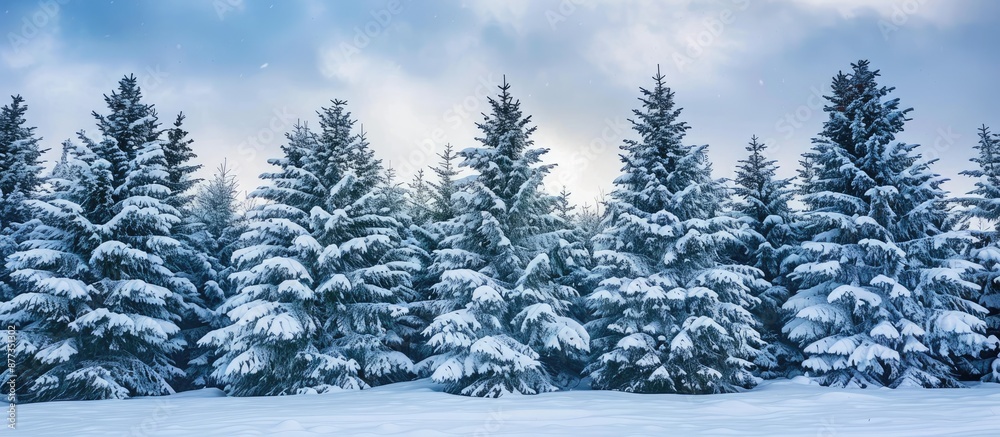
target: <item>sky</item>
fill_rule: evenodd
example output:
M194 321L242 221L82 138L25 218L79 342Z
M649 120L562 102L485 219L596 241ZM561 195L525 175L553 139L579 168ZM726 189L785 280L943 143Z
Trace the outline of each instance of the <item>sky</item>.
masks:
M752 134L764 139L780 166L779 176L794 177L798 162L827 117L821 110L832 76L867 58L904 108L915 108L899 140L919 144L922 154L940 159L933 169L953 179L944 186L954 193L966 193L975 182L957 173L970 167L978 126L991 123L1000 132L1000 25L1000 2L931 0L843 1L802 0L634 1L563 0L453 1L381 0L358 2L223 0L137 1L29 0L0 4L0 96L20 94L27 100L29 125L36 126L50 160L58 157L59 144L81 129L97 133L92 111L107 113L103 99L124 75L133 74L166 126L182 110L205 178L224 160L236 171L245 190L256 187L269 158L279 157L284 135L297 121L318 125L316 110L343 98L379 156L405 179L434 163L447 142L457 149L476 146L477 126L504 77L537 128L534 145L550 149L545 161L557 164L546 182L553 192L566 185L575 203L588 204L610 190L621 166L618 147L624 138L636 138L628 120L639 105L640 87L650 87L659 68L690 127L685 142L708 145L716 178L730 177Z

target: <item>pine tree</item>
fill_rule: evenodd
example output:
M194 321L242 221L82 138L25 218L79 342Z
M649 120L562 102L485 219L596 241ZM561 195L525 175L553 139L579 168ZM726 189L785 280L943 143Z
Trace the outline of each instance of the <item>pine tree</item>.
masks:
M404 225L393 216L394 209L402 206L399 187L383 174L363 179L356 175L357 163L344 158L351 156L372 156L362 136L351 133L352 120L344 102L335 99L333 106L320 110L321 133L317 134L300 124L289 135L284 158L269 161L282 170L261 176L271 182L250 194L264 202L249 213L250 222L232 259L237 271L231 277L240 291L221 306L217 313L227 315L231 323L206 335L199 343L219 350L213 375L232 394L239 396L323 392L339 388L357 389L407 378L413 364L393 347L399 347L396 321L407 313L402 299L409 294L412 265L402 247Z
M453 147L450 143L445 145L445 150L437 155L440 159L437 167L431 168L438 177L438 182L428 182L428 185L432 188L431 199L434 209L432 218L434 222L444 222L453 219L458 215L458 211L456 211L452 197L458 190L455 178L460 174L456 167L455 162L459 157L454 151Z
M35 127L26 126L25 114L28 108L21 96L12 96L12 102L0 108L0 170L0 206L0 231L13 232L12 225L27 222L31 217L21 207L20 202L29 199L39 186L41 168L41 154L45 152L39 148L38 143L41 139L35 136Z
M172 359L185 346L178 325L183 313L190 310L188 298L198 293L194 285L171 268L171 260L183 254L183 244L173 236L173 229L181 221L180 212L167 202L175 194L169 187L167 163L153 107L142 102L141 93L132 76L120 80L118 89L105 99L110 112L107 116L94 113L103 137L100 142L92 140L82 131L78 134L81 144L65 146L64 157L54 170L54 195L32 205L42 222L22 251L11 256L16 296L1 312L12 317L48 317L52 320L19 320L37 332L37 350L25 351L39 368L26 385L31 399L97 399L173 393L172 381L184 375ZM41 309L31 306L52 304Z
M971 208L966 212L971 218L990 224L986 230L971 231L976 240L968 255L969 259L984 267L975 276L975 282L983 287L978 302L990 311L985 318L988 335L1000 336L1000 287L997 282L1000 278L1000 239L997 238L996 223L1000 222L1000 135L991 133L984 124L979 130L979 143L974 147L978 152L978 156L969 160L976 163L978 168L961 172L961 174L978 179L974 189L969 193L971 197L960 199L961 203ZM1000 382L1000 358L983 360L974 372L985 375L985 381Z
M460 212L454 233L443 240L442 247L435 251L432 271L440 272L440 279L433 287L434 294L443 301L446 312L437 317L424 332L436 355L428 359L433 381L444 385L448 393L485 397L498 397L508 393L533 394L555 390L559 370L569 368L569 363L580 361L588 350L588 335L581 325L567 316L569 301L575 297L575 290L554 283L548 257L543 251L550 243L559 220L551 214L555 198L542 192L542 178L551 170L551 165L538 165L547 148L533 148L531 118L522 114L519 101L514 100L505 79L497 99L489 98L491 111L478 126L483 135L476 139L482 146L461 151L462 165L475 173L453 197Z
M159 120L153 105L143 102L141 90L134 75L129 75L120 80L118 88L110 96L104 95L105 103L110 111L109 115L101 115L95 111L91 113L97 121L98 127L104 138L92 147L98 155L112 164L112 173L115 189L113 193L115 202L120 201L123 195L118 188L123 184L130 170L129 165L142 147L146 144L160 139Z
M573 212L576 208L569 199L570 193L564 185L561 190L557 195L554 210L557 217L563 222L565 226L571 226L574 220L574 214Z
M413 373L413 363L402 351L409 352L411 346L404 341L406 331L402 319L408 315L407 301L415 299L411 278L419 268L414 241L408 239L407 232L411 221L404 208L404 191L395 181L394 171L386 168L378 185L367 188L368 194L354 201L342 198L329 216L314 212L313 217L316 229L322 229L318 239L326 248L319 260L331 297L330 303L338 308L327 325L336 328L334 344L343 349L346 355L357 360L362 368L359 374L369 385L379 385L409 379ZM353 172L348 170L339 184L349 189L351 184L364 184L364 179L354 179Z
M362 127L360 134L352 134L355 121L351 119L344 100L333 100L330 107L322 108L318 113L321 131L317 140L329 146L319 149L314 160L318 168L315 172L321 179L329 181L339 177L340 172L351 171L361 182L350 195L354 198L358 198L366 187L375 187L382 177L382 162L374 156Z
M406 238L409 217L405 214L401 188L395 183L393 173L383 169L381 160L375 158L363 130L357 134L350 133L355 122L346 108L346 102L334 101L332 106L320 110L321 123L320 148L326 150L316 156L350 156L346 166L325 167L325 177L319 178L329 191L323 210L312 210L312 222L317 241L322 248L317 263L320 276L317 291L327 296L329 306L338 310L328 315L327 326L334 330L333 345L360 364L360 376L368 385L377 385L409 378L412 373L412 362L397 350L402 344L400 319L408 313L404 300L412 297L412 275L416 270Z
M553 282L576 291L566 310L566 316L584 324L588 318L587 310L584 298L596 287L590 270L593 266L592 246L589 240L593 237L580 227L578 221L580 215L574 212L577 208L570 200L571 194L565 186L553 198L552 214L559 220L552 234L556 241L547 251ZM583 371L584 361L565 362L557 383L561 386L575 385Z
M433 212L431 202L432 196L429 185L425 178L425 173L423 169L420 169L409 184L410 197L408 203L410 214L415 224L420 225L426 225L431 221Z
M215 279L218 262L208 255L209 246L199 224L192 222L190 215L191 189L199 180L192 175L201 166L190 163L195 157L188 134L183 128L184 115L179 113L172 127L162 131L154 105L143 102L142 93L134 76L127 76L120 81L118 89L104 97L110 113L106 115L93 113L104 138L91 146L97 153L112 164L112 196L114 211L100 206L95 217L99 223L111 219L128 194L124 187L135 173L148 170L136 167L135 161L153 143L159 144L158 153L163 155L161 166L162 173L157 173L155 185L159 199L176 219L163 237L169 237L177 244L161 254L163 266L194 287L181 287L178 291L183 293L184 307L175 309L183 318L179 321L184 341L191 344L205 333L210 315L208 307L222 298L222 291ZM174 382L178 388L186 388L203 379L188 370L188 377ZM182 367L188 368L189 353L199 353L189 348L178 351L175 358Z
M790 276L798 289L784 307L795 316L783 327L789 339L797 342L806 357L802 367L826 386L907 386L946 387L959 385L953 373L959 359L978 354L990 342L983 334L982 308L972 301L979 288L965 278L975 266L957 260L958 252L969 242L964 233L954 230L954 221L940 186L944 179L929 170L933 161L923 160L914 145L895 141L895 136L902 131L910 109L899 109L899 100L886 98L893 88L877 85L878 74L864 60L852 65L852 72L835 76L825 111L830 115L807 157L809 179L804 181L804 201L808 208L804 216L807 242L802 244L801 261Z
M280 170L260 177L270 182L249 194L263 202L248 212L248 229L241 237L232 259L236 272L229 276L238 291L215 311L230 320L226 326L210 332L197 343L217 350L212 377L232 396L250 396L324 392L340 388L357 389L365 385L358 377L358 363L331 349L323 322L317 314L322 307L321 298L315 290L315 273L308 268L318 245L309 233L309 211L320 203L324 194L316 176L305 170L309 156L318 156L315 135L303 125L298 125L287 135L288 143L282 147L285 158L268 160Z
M705 146L688 146L681 143L689 125L679 120L681 109L674 106L674 95L658 71L652 91L640 87L642 108L632 111L637 119L630 121L641 140L625 140L622 148L623 174L615 180L616 189L612 192L603 232L595 238L596 275L604 279L587 300L595 318L588 325L597 355L588 368L594 388L634 392L719 393L752 387L756 383L749 370L761 344L753 315L749 311L759 300L752 294L766 286L757 269L736 264L726 257L751 232L745 224L722 214L720 207L728 193L720 181L712 179Z
M175 358L180 365L184 366L185 377L174 385L180 389L203 387L208 379L208 351L196 346L197 340L206 334L213 323L212 311L223 301L225 293L218 282L219 271L224 268L220 260L214 255L219 248L216 235L211 234L192 212L195 194L194 187L202 180L193 176L202 166L191 163L197 157L191 146L194 142L183 128L184 114L179 112L171 128L165 129L166 139L162 146L166 168L165 185L171 192L163 201L178 212L179 222L172 226L171 233L179 243L172 256L165 260L165 265L193 284L198 291L187 296L187 310L182 312L181 334L186 343L192 345L179 352Z
M38 143L41 139L36 137L34 133L35 128L26 126L25 114L27 109L22 96L12 96L12 103L0 108L0 224L0 299L6 300L12 297L13 292L9 286L9 271L2 265L7 256L15 252L17 244L25 238L24 234L31 230L24 224L31 219L31 211L24 206L24 202L33 198L40 183L41 162L40 157L44 151L39 149Z
M33 231L23 250L8 258L18 295L0 308L0 317L21 327L23 342L19 352L30 369L24 376L25 401L116 398L173 393L169 380L181 374L169 358L184 345L179 339L176 310L185 305L180 291L191 286L164 267L161 256L176 246L169 236L170 225L177 219L172 209L161 202L168 192L162 189L163 156L158 142L153 141L140 148L121 187L123 200L112 209L117 213L105 223L95 222L83 206L109 201L113 182L113 165L83 145L64 143L64 157L50 182L55 191L44 200L30 203L42 222Z
M198 248L204 248L203 252L210 254L209 259L216 270L216 281L223 295L207 299L206 308L215 309L227 298L232 296L235 287L227 278L235 270L230 260L240 235L247 231L247 221L244 216L249 202L240 199L242 192L235 174L224 160L210 180L199 188L194 197L191 212L192 221L199 224L203 229L199 234L200 238ZM223 327L217 314L210 314L211 325L216 328Z
M239 182L236 175L224 160L217 168L211 179L199 189L193 199L192 214L196 220L204 225L206 230L212 235L218 238L224 235L226 230L234 226L239 219L242 203L239 198L240 194Z
M170 381L182 378L185 372L174 365L174 359L186 345L179 326L184 314L194 310L189 299L198 295L197 287L168 260L188 256L185 246L172 236L172 230L181 220L179 211L166 202L172 193L167 186L166 170L167 165L161 142L157 140L148 142L139 147L130 162L125 180L118 190L122 198L114 207L116 214L98 229L104 240L91 254L90 265L101 279L93 285L95 309L79 316L70 327L91 339L89 346L99 347L95 353L103 364L94 367L95 371L106 370L133 380L126 383L136 386L129 395L167 394L175 391Z
M762 324L762 335L767 344L755 362L764 377L790 376L797 373L802 358L796 347L788 343L781 334L784 318L781 308L789 296L786 284L787 262L793 254L798 242L796 225L789 204L794 193L790 179L776 179L777 161L767 159L767 146L754 135L746 148L750 155L739 161L736 171L735 186L732 192L736 198L735 212L753 231L752 237L747 243L747 251L737 256L743 263L759 268L763 273L763 278L773 285L760 295L761 303L753 311Z
M408 230L420 268L413 277L414 299L408 304L409 314L401 321L407 329L403 341L410 345L409 356L416 362L420 363L415 369L420 376L429 376L432 361L424 361L434 355L433 348L424 341L423 332L438 315L451 311L450 301L435 295L432 289L433 285L439 282L442 271L433 269L433 253L440 248L442 243L447 236L458 232L461 225L457 220L457 211L452 197L458 190L455 178L459 174L456 162L458 158L451 144L446 144L443 152L436 155L441 159L437 166L430 168L436 176L436 181L424 180L425 189L419 188L419 184L412 185L414 199L426 197L426 205L423 210L414 209L415 218L419 215L426 215L423 222L416 221ZM426 194L419 194L426 189Z
M184 114L179 112L171 128L166 130L167 138L163 148L167 166L168 179L168 186L172 193L168 200L169 205L180 210L185 210L190 207L194 197L194 188L202 181L193 175L203 166L190 163L197 157L191 146L194 140L187 138L188 132L183 129Z
M95 370L88 352L89 342L73 330L72 326L78 314L90 308L96 277L88 263L92 251L100 242L97 227L87 220L80 205L98 179L95 174L106 171L109 163L99 159L90 151L66 141L63 145L63 157L56 169L57 177L51 178L52 192L39 199L25 202L39 222L32 230L18 251L7 258L7 266L11 272L11 282L18 295L0 305L0 322L18 327L18 344L14 354L21 370L17 376L18 402L32 402L59 399L76 399L126 397L130 388L121 386L107 370Z

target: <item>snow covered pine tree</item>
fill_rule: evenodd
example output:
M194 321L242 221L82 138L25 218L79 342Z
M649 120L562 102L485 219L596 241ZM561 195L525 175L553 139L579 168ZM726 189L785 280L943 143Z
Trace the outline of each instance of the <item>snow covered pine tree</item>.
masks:
M597 356L588 368L594 388L635 392L710 393L731 392L757 384L749 369L762 344L751 309L759 300L753 294L767 287L758 269L734 264L725 256L747 239L752 229L735 218L721 214L720 207L728 193L720 181L712 179L705 146L688 146L681 143L688 125L678 120L681 110L675 107L673 94L658 71L652 91L640 87L642 108L633 111L637 119L631 121L640 141L624 140L623 174L615 180L616 189L612 192L603 232L595 238L596 273L603 278L596 291L587 298L595 319L588 324Z
M9 272L4 265L4 259L16 250L16 245L21 241L28 230L23 224L31 219L31 211L23 203L34 195L40 183L39 175L42 169L40 158L44 150L39 150L38 143L41 139L34 135L35 128L27 126L24 116L27 110L24 100L20 95L12 97L12 102L0 108L0 299L6 300L10 298L12 292L9 286Z
M880 72L871 70L865 59L853 64L850 74L838 73L833 80L832 93L824 110L830 115L805 160L810 165L804 185L806 242L802 246L800 262L791 275L798 289L784 306L795 316L783 328L790 339L798 343L806 357L802 367L823 384L835 386L904 386L951 387L960 385L954 375L956 361L990 347L990 340L983 335L985 310L973 301L980 288L964 278L978 266L961 260L958 255L969 239L966 233L957 231L940 184L945 180L928 168L935 161L922 159L915 145L895 141L895 135L902 131L909 109L899 110L899 99L885 99L893 89L876 84Z
M755 307L753 312L761 323L761 333L767 344L754 362L760 375L766 378L786 377L800 374L801 353L782 336L781 329L786 318L781 308L788 298L787 279L789 256L795 253L798 244L797 225L789 203L794 193L790 179L776 179L777 161L767 159L767 146L754 135L745 150L751 153L747 158L740 160L736 170L734 193L734 211L753 231L751 240L747 242L747 251L736 255L742 263L762 269L765 280L773 285L760 295L761 303Z
M959 200L970 208L966 213L986 229L970 231L977 241L969 250L969 259L984 267L975 274L975 282L983 288L978 302L988 309L989 313L985 319L987 323L987 333L994 336L1000 335L1000 239L997 234L996 226L1000 221L1000 135L991 133L984 124L979 130L979 144L973 147L978 151L978 157L970 159L977 164L977 169L962 172L962 174L978 179L969 197ZM984 380L992 382L1000 382L1000 356L984 360L977 360L972 371L984 375Z
M288 137L284 158L269 161L282 171L261 176L272 183L259 188L250 195L265 202L251 210L249 229L242 237L241 249L234 251L233 262L239 271L231 275L239 290L217 310L229 317L231 324L209 333L198 343L218 348L220 358L215 361L214 378L226 385L227 393L242 396L325 392L338 389L357 389L402 379L411 375L412 361L390 347L398 343L395 322L407 312L402 299L408 293L414 264L400 250L403 226L383 211L387 190L379 189L381 163L373 157L363 136L350 133L353 124L345 102L337 100L320 112L321 136L298 124Z
M440 159L437 166L430 168L436 176L436 182L422 179L419 184L416 180L411 186L410 214L415 219L408 232L421 268L413 277L414 298L408 304L408 313L400 322L406 329L402 332L409 356L417 362L421 362L433 355L433 348L426 343L423 332L438 315L451 311L451 301L436 295L431 288L440 280L441 271L432 269L433 263L432 255L440 246L447 235L459 232L462 225L457 219L453 196L457 191L455 178L458 174L458 157L451 144L446 144L443 151L437 155ZM429 376L428 366L418 366L415 370L420 377Z
M121 79L117 92L105 97L110 113L107 117L94 113L103 136L99 144L80 134L82 145L64 144L64 161L56 168L52 195L31 204L42 221L20 251L8 258L18 295L0 308L0 317L18 322L25 340L21 351L32 372L25 384L29 400L124 398L134 396L173 393L170 380L183 375L170 358L184 346L176 323L187 304L183 298L197 291L190 281L179 277L164 264L164 259L174 255L180 243L171 236L172 226L180 220L175 209L165 202L172 194L168 186L165 158L153 108L143 102L134 76Z
M566 361L581 360L588 351L589 337L578 322L566 316L568 301L577 294L571 288L554 284L549 259L544 250L554 239L558 221L552 214L554 198L542 192L542 179L552 166L538 164L548 149L532 148L530 116L522 117L520 105L509 92L510 86L504 79L498 98L489 98L491 111L478 126L483 136L477 139L483 146L461 150L462 164L476 173L461 183L461 191L454 195L459 212L457 233L446 237L441 248L435 251L432 269L441 272L439 282L433 286L434 293L448 303L449 312L439 315L425 331L436 354L427 360L434 381L443 384L449 393L483 397L498 397L507 393L532 394L557 390L556 374Z

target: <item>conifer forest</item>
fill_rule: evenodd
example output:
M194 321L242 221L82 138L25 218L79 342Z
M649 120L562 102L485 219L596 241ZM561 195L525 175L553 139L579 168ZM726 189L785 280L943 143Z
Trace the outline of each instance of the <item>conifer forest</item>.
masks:
M359 6L311 1L270 5L253 0L215 0L199 5L208 15L178 15L193 4L100 4L106 26L86 27L93 17L68 0L11 6L0 19L9 44L0 46L0 322L6 330L7 366L0 370L9 405L7 427L32 435L419 435L1000 435L1000 121L995 110L997 53L984 23L993 3L960 2L978 13L928 0L900 0L893 3L721 0L711 4L611 4L581 0L430 5L388 0L350 26L306 38L323 20ZM792 96L804 84L816 84L802 106ZM246 115L276 104L271 122ZM143 43L170 22L172 37ZM469 73L484 58L491 67L477 78ZM303 28L276 26L294 15ZM231 143L231 131L253 143Z
M191 176L201 166L180 113L163 121L131 74L105 96L106 107L93 112L95 127L62 142L60 159L43 172L42 143L26 121L29 105L18 95L1 109L0 146L4 258L1 323L18 327L19 396L26 402L164 395L193 388L220 387L230 396L267 396L354 390L426 377L455 395L486 397L565 390L587 380L594 389L642 393L713 394L752 389L760 380L806 376L831 387L958 387L966 380L1000 381L997 332L1000 327L1000 252L995 230L972 230L970 220L1000 220L1000 136L982 125L969 168L956 177L976 178L975 191L956 194L943 191L934 160L923 159L920 146L897 140L912 112L866 59L834 75L823 110L827 117L807 153L792 160L769 156L767 146L750 133L734 180L714 178L705 145L686 144L683 110L663 73L638 86L630 132L620 145L621 171L599 212L578 210L563 193L548 193L541 183L555 164L545 163L546 148L534 144L535 122L523 109L510 82L497 84L473 147L444 149L438 162L404 184L380 158L342 99L317 110L315 123L296 124L246 200L223 165L206 182ZM798 165L798 178L776 178L778 165Z

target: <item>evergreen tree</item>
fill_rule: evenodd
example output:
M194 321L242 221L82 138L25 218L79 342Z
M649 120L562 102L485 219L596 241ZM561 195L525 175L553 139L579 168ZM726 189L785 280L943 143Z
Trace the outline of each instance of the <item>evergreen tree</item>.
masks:
M218 239L224 235L226 230L234 226L240 218L242 203L239 198L240 194L239 183L236 175L226 162L222 162L217 168L211 179L199 189L193 199L192 214L196 220L204 225L206 230Z
M116 202L122 199L123 194L119 188L124 182L130 170L129 165L142 147L148 143L160 140L159 120L153 105L145 103L142 99L142 94L135 75L129 75L120 80L118 87L111 95L105 95L104 100L110 112L107 116L92 111L103 139L91 147L100 157L112 164L113 197Z
M569 199L570 193L564 185L561 190L557 195L554 210L556 216L563 222L565 226L571 226L574 221L574 211L576 208Z
M342 172L349 171L361 181L351 194L351 198L359 198L365 189L376 186L382 177L382 162L375 158L362 127L360 134L352 134L355 121L351 119L344 100L333 100L330 107L323 108L318 112L321 131L317 141L328 146L316 151L317 155L313 161L317 167L316 175L326 181L335 181L329 186L332 187Z
M30 198L39 186L41 168L41 155L45 151L39 149L38 143L41 139L35 136L35 127L26 126L25 114L28 108L21 96L12 96L12 102L0 108L0 170L0 232L13 232L12 225L26 222L31 218L21 206L21 202Z
M542 192L542 179L551 169L551 165L538 165L547 149L533 148L531 118L522 114L519 103L509 93L510 85L503 81L498 98L489 98L491 110L477 126L481 130L480 147L466 149L458 153L463 160L461 165L475 172L453 197L460 212L454 234L447 236L435 253L431 271L440 272L440 278L432 289L447 311L436 318L425 331L436 354L427 361L433 380L444 385L448 393L485 397L498 397L507 393L533 394L555 390L559 370L571 368L570 363L580 361L588 350L588 335L581 325L567 316L569 301L575 297L575 291L554 282L549 260L544 251L552 242L559 220L551 214L555 198Z
M367 134L361 124L359 133L355 136L352 146L348 151L348 155L350 166L347 168L360 180L363 187L373 187L379 184L383 176L383 165L381 160L376 158L374 152L367 139Z
M113 206L116 214L98 229L104 240L91 254L90 263L101 279L94 285L95 308L77 318L73 327L86 337L101 339L91 343L98 347L107 340L104 348L99 349L103 369L127 375L132 372L139 381L162 377L152 389L135 389L133 395L171 393L174 389L167 382L184 376L183 370L174 366L174 360L187 344L178 327L185 313L198 310L190 299L198 297L197 287L170 261L189 256L187 248L172 235L172 229L181 221L180 212L166 202L172 193L167 186L167 163L159 140L148 142L139 147L129 165L129 171L119 190L123 199ZM131 330L120 330L130 318L136 326ZM103 339L110 332L113 338Z
M705 146L688 146L681 143L689 125L679 120L681 109L674 106L674 95L658 71L652 91L640 87L642 108L632 111L637 119L630 121L641 140L625 140L622 148L623 174L615 180L616 189L612 192L603 232L595 238L596 275L603 279L587 300L595 318L588 325L597 355L588 368L594 388L635 392L717 393L752 387L756 383L749 370L761 343L750 308L759 303L754 293L766 286L757 269L739 265L726 258L752 230L736 219L722 215L721 206L728 193L720 181L712 179Z
M22 96L12 96L12 102L0 108L0 224L0 299L6 300L12 297L13 292L10 287L9 272L4 266L3 260L9 255L15 252L17 243L25 238L24 234L30 231L25 225L31 218L31 211L24 206L24 202L32 198L37 190L40 182L41 161L40 157L43 152L38 146L40 139L35 136L33 127L26 126L25 114L27 109Z
M409 186L410 190L410 198L408 203L410 214L415 224L420 225L425 225L431 221L433 212L431 202L432 196L429 185L425 178L425 171L422 169L417 172Z
M772 284L760 297L762 303L755 307L754 313L762 324L762 335L767 344L755 362L764 377L790 376L797 373L802 358L796 347L788 343L781 334L784 319L781 308L788 297L788 290L786 286L787 262L798 245L793 213L788 205L794 192L791 186L791 179L776 179L777 161L766 159L767 146L754 135L746 148L750 155L739 161L736 171L735 186L732 192L736 198L735 212L753 230L752 237L747 243L747 252L736 257L744 263L761 269L764 279Z
M162 189L164 162L160 143L153 141L140 148L121 187L123 200L114 206L115 215L105 223L95 222L83 206L109 201L113 180L113 165L83 145L64 144L64 156L51 182L55 191L44 200L30 203L41 221L19 252L11 256L8 263L19 295L0 307L0 318L20 326L23 342L19 351L30 370L23 375L27 401L118 398L173 393L169 380L181 374L169 357L184 345L177 335L177 310L185 305L182 296L192 285L165 268L161 257L177 246L169 236L170 225L177 220L174 210L162 202L169 192Z
M559 240L547 251L554 283L575 291L566 310L566 316L582 324L588 322L590 317L585 298L596 288L597 282L592 272L593 264L593 246L590 239L595 235L582 227L579 220L586 217L584 213L572 216L569 222L563 222L556 234ZM579 382L586 365L586 360L565 362L557 381L560 386L574 386Z
M184 307L175 309L183 318L179 321L184 341L192 344L205 332L210 314L207 307L221 299L222 292L215 279L217 263L206 253L210 248L200 230L200 225L191 221L189 213L192 187L199 181L192 176L200 166L191 164L194 154L191 148L191 141L182 127L184 116L179 113L172 128L166 129L166 140L160 140L163 135L154 105L144 102L141 90L134 75L121 79L118 87L110 96L104 95L110 113L106 115L93 113L103 137L101 141L90 146L100 156L112 164L112 210L98 204L94 220L101 223L111 220L111 216L119 213L120 207L129 195L125 187L137 172L148 172L138 161L151 143L158 144L156 153L162 155L162 163L157 163L163 173L152 175L156 180L151 186L169 214L176 218L162 237L169 238L176 244L161 254L163 266L191 287L184 286L176 291L183 293ZM174 358L186 369L192 349L179 350ZM194 380L202 381L199 376L187 372L188 377L174 383L179 388L189 388Z
M454 163L460 158L454 151L453 147L450 143L445 145L444 151L438 154L439 160L438 166L432 169L438 178L438 182L428 182L428 185L432 188L431 199L433 206L433 222L444 222L453 219L458 215L452 198L454 194L458 192L458 188L455 180L459 173L457 166Z
M183 375L173 359L185 346L178 324L183 314L192 310L188 299L197 296L197 288L186 278L178 275L173 261L185 255L184 246L172 233L181 220L181 213L167 202L175 193L169 188L168 166L153 106L143 103L134 76L121 79L118 89L105 99L111 113L104 115L94 114L103 137L98 143L80 132L80 145L68 144L53 174L54 193L42 202L31 203L41 222L21 251L11 256L15 297L0 312L35 331L35 349L25 349L26 359L39 367L25 384L31 400L124 398L129 396L167 394L174 391L173 381Z
M324 392L336 388L360 388L407 378L413 364L393 347L399 347L396 321L407 313L402 300L409 292L412 264L406 257L400 231L405 226L393 217L393 209L402 206L398 188L388 177L362 179L355 175L356 166L346 156L371 156L362 137L351 133L352 121L343 101L335 101L333 106L320 110L321 130L319 136L300 124L289 135L284 158L269 161L282 171L261 176L271 182L250 194L265 202L249 212L250 223L232 260L238 271L231 276L240 291L221 306L217 313L227 315L231 323L206 335L199 343L219 350L213 375L233 395L255 395Z
M80 205L94 184L100 180L97 174L108 171L108 162L99 159L90 151L66 141L63 145L63 157L56 169L57 177L49 179L53 191L41 199L25 202L39 222L31 231L20 250L8 257L6 265L12 273L10 279L18 295L0 305L0 322L18 327L18 343L14 355L20 371L17 377L19 403L60 399L76 399L126 397L130 389L122 386L108 370L98 370L91 366L88 339L79 335L72 327L77 315L91 307L91 297L96 277L88 263L92 251L100 242L97 227L87 220Z
M360 388L365 385L357 376L358 364L330 347L323 322L317 313L322 309L321 297L315 290L315 274L308 267L317 246L309 231L309 211L319 204L324 194L316 176L304 169L309 157L318 155L315 137L304 125L296 125L291 133L287 134L288 144L282 146L285 158L268 160L280 170L260 175L271 184L262 186L249 195L264 201L248 212L248 229L241 237L232 259L236 272L229 276L238 291L215 311L230 320L226 325L207 334L197 344L215 348L218 357L213 363L212 379L222 385L231 396L249 396L324 392L339 388Z
M186 343L191 345L180 352L175 358L179 364L185 366L185 378L174 385L181 389L203 387L208 379L210 367L207 361L209 351L196 345L197 340L206 334L213 323L212 311L223 301L225 293L218 282L218 272L224 268L218 257L214 255L219 248L217 236L209 233L206 227L193 213L194 188L201 180L193 176L202 166L191 163L197 156L192 149L193 140L188 137L188 132L183 129L184 114L179 112L171 128L165 129L166 139L162 146L166 168L165 185L171 192L163 201L175 209L180 219L170 230L179 243L173 255L165 260L166 266L191 282L198 291L186 297L188 305L187 310L182 312L181 333Z
M170 206L183 211L189 208L194 197L194 187L200 183L201 179L195 178L194 174L203 166L190 163L197 157L191 146L194 140L187 138L188 132L183 129L184 114L179 112L171 128L166 130L167 138L163 148L167 166L167 182L172 194L168 200Z
M4 231L7 224L5 220L0 220L0 260L5 260L11 254L15 252L16 248L16 244L13 238ZM10 300L13 296L13 292L9 284L9 272L3 264L0 264L0 301L5 301ZM0 191L0 203L5 201L3 193Z
M432 361L424 361L434 355L433 348L424 341L423 332L438 315L451 311L451 303L448 299L436 296L432 289L433 285L439 282L442 271L433 269L433 253L440 248L446 236L460 232L461 224L457 220L457 211L452 197L459 190L455 178L459 174L456 162L458 158L450 144L446 144L443 152L436 155L441 159L437 166L430 168L436 176L437 181L424 181L426 192L426 208L414 214L427 215L423 223L416 221L408 230L420 268L413 278L414 298L409 304L409 313L402 321L408 329L404 337L406 343L410 345L409 355L417 362L421 363L415 370L422 376L429 376ZM424 197L418 183L412 186L415 199Z
M899 109L899 100L886 98L893 88L877 85L878 74L864 60L852 65L852 72L835 76L825 112L830 116L806 157L809 179L804 181L806 243L802 244L801 259L790 276L799 290L784 305L794 316L784 327L785 334L799 345L806 357L802 367L823 384L837 386L907 386L946 387L959 385L954 373L960 359L977 354L990 343L984 335L983 308L972 301L979 288L964 278L975 266L955 259L969 239L954 229L954 221L940 186L944 179L929 170L933 161L923 160L914 145L895 141L912 109Z
M975 282L982 287L978 302L990 311L985 318L988 335L1000 336L1000 260L1000 241L997 237L996 225L1000 220L1000 135L991 133L984 124L979 130L979 143L974 147L978 152L978 156L971 159L978 168L961 172L961 174L978 179L974 189L969 193L971 197L960 199L963 204L970 207L966 213L972 218L988 224L987 229L972 231L977 243L970 248L969 259L979 264L984 268L975 274ZM986 360L977 365L976 373L984 374L987 381L1000 382L1000 358Z
M319 292L327 296L327 307L337 310L327 315L326 326L333 330L333 345L358 362L360 366L359 376L369 385L378 385L410 378L413 362L397 350L402 346L400 319L408 313L404 300L412 297L412 274L416 271L406 234L410 219L403 210L403 191L395 182L393 172L384 170L381 161L375 158L363 130L354 136L350 132L354 122L343 101L334 101L333 106L320 110L321 128L320 149L328 150L316 156L342 155L350 158L346 166L327 168L321 180L328 192L323 210L314 209L311 213L314 233L322 251L318 253Z

